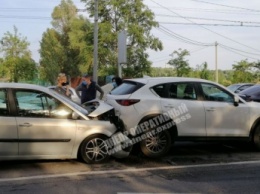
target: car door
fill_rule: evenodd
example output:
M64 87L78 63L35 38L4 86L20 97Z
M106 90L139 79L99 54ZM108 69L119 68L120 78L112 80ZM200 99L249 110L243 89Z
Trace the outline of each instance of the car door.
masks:
M22 90L18 89L14 91L14 95L17 102L17 117L16 117L18 126L19 146L19 154L22 155L71 155L72 149L74 142L76 130L76 121L71 119L72 110L64 104L59 100L55 98L40 91L32 90Z
M234 106L234 95L229 92L223 88L220 87L214 84L208 83L201 83L200 85L205 100L203 103L205 109L206 115L206 128L208 137L218 137L222 136L223 137L248 136L249 126L249 114L250 116L249 108L247 105L241 102L238 106Z
M161 97L161 105L163 113L171 115L173 113L174 120L177 126L178 136L191 136L206 137L205 122L205 113L202 101L198 99L196 84L191 82L176 82L174 83L164 84L158 85L154 87L154 91Z
M8 99L7 90L5 89L0 89L0 156L11 156L18 155L18 137L17 126L15 118L11 113L11 109L10 108Z

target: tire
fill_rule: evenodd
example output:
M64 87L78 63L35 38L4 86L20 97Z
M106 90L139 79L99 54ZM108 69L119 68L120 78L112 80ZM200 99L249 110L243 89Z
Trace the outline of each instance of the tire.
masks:
M91 164L95 164L102 163L108 160L109 159L108 148L104 141L108 139L108 137L104 135L98 134L94 134L84 139L80 147L79 153L82 160L86 163Z
M258 125L255 130L254 132L253 139L253 143L257 150L260 150L260 125Z
M159 133L148 137L147 139L141 141L140 143L140 147L143 154L148 157L153 158L158 158L164 156L169 150L172 144L171 141L171 136L169 132L167 131L163 131Z

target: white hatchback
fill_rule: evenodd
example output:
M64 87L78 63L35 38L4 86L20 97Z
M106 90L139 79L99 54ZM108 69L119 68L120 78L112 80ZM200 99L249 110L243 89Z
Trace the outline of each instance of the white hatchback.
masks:
M252 102L248 103L238 96L219 84L206 80L191 78L169 77L162 77L160 78L142 78L125 80L122 85L110 92L106 98L106 103L114 107L116 113L123 122L126 130L126 134L131 140L130 144L138 144L145 155L151 157L157 157L161 156L167 152L174 141L183 140L201 141L222 140L242 140L251 141L255 144L257 148L260 148L260 104Z

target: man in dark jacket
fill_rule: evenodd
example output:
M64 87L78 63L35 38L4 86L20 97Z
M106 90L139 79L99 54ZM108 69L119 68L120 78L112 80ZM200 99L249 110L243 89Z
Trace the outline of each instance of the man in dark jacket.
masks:
M82 76L82 80L84 80L79 84L75 90L77 94L81 100L81 104L86 103L84 102L90 101L96 98L96 91L99 91L100 93L100 101L103 98L104 92L98 84L92 80L90 75L85 74ZM81 96L79 92L79 91L81 91Z

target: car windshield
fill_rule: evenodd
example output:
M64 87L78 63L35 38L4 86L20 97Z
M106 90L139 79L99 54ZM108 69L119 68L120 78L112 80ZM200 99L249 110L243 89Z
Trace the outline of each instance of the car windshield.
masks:
M233 92L237 90L238 87L239 89L240 85L238 84L233 84L235 85L231 85L227 87L230 91L234 91Z
M62 95L57 92L53 91L55 90L50 89L50 90L53 94L57 96L67 103L80 112L85 115L88 115L89 113L87 110L80 105L76 103L69 98L66 97Z
M252 86L240 92L239 94L250 96L253 95L260 94L260 85L254 85L256 86Z
M131 94L143 86L144 84L137 82L130 81L126 81L124 82L119 86L110 92L110 94L115 95L124 95Z

